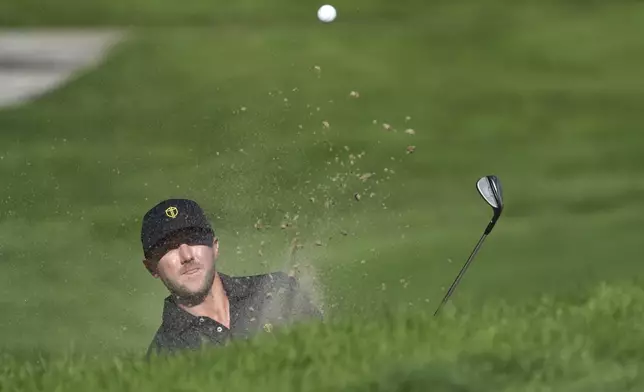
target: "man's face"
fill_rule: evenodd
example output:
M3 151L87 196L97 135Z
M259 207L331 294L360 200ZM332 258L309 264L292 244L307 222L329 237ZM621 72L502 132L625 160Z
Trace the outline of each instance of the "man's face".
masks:
M218 243L216 239L210 244L205 244L202 236L197 235L192 231L178 233L167 239L164 246L160 248L155 257L158 260L155 265L156 269L154 275L160 278L171 293L186 300L202 298L210 292L215 276L215 261L218 251Z

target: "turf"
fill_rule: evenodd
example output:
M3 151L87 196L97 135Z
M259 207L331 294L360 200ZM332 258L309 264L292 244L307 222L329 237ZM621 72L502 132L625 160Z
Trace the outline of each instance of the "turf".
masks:
M644 292L640 286L616 287L600 285L581 303L563 302L550 296L528 302L519 307L493 301L483 308L449 308L437 319L424 312L397 311L384 314L376 323L353 320L322 325L310 325L265 333L251 341L235 343L227 347L168 357L152 357L148 363L135 356L95 357L73 352L66 357L46 358L26 363L14 357L4 355L0 375L0 389L27 391L57 390L74 391L197 391L225 388L232 391L516 391L637 391L643 387L641 352L644 347L641 328L644 300Z
M338 23L322 25L299 18L296 10L313 14L305 2L273 22L256 23L251 16L273 20L255 10L222 24L191 20L205 4L196 2L182 13L140 1L130 14L125 2L96 2L81 11L72 0L51 12L54 3L38 3L42 11L33 13L29 2L3 3L2 23L16 26L86 24L131 26L130 40L115 48L104 66L78 76L71 84L21 108L0 111L1 249L0 296L2 351L13 353L60 353L72 347L87 353L143 352L158 324L164 289L143 269L138 238L142 213L159 200L174 196L195 198L209 211L222 242L221 270L235 274L252 274L299 265L303 275L316 288L329 321L351 316L378 320L382 307L432 313L492 214L475 192L474 183L481 175L496 173L503 181L507 209L456 293L453 301L480 304L500 297L517 306L544 293L569 296L603 281L617 284L638 275L644 204L644 139L639 128L641 122L644 10L637 3L623 2L613 6L567 2L474 5L418 4L386 22L380 19L391 6L383 2L345 19L341 6ZM293 258L289 250L295 238L302 247Z

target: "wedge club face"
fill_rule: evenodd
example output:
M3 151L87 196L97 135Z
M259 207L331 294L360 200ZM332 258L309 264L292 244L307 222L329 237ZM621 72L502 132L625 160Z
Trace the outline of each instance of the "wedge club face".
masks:
M486 202L493 208L494 214L484 233L479 240L474 249L445 295L442 301L434 314L436 316L447 301L451 296L479 250L488 234L491 232L496 222L500 216L504 206L503 202L502 189L499 179L493 175L489 175L481 178L477 181L476 186L479 193Z
M500 181L496 175L489 175L481 178L477 181L476 186L479 193L482 197L493 209L494 215L487 228L486 229L485 234L489 234L492 230L503 210L504 205L503 201L502 188Z

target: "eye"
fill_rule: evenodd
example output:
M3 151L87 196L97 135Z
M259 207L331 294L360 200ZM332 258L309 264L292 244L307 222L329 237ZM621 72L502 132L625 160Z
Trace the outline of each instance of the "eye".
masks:
M169 252L177 248L179 245L171 241L166 241L158 246L151 254L152 258L158 262L159 261Z

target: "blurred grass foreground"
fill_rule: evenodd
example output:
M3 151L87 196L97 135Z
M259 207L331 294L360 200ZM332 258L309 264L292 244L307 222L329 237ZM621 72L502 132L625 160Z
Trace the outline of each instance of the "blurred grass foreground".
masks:
M559 391L564 392L613 391L635 391L644 388L642 372L644 291L640 286L616 287L603 285L579 303L563 302L547 296L520 307L494 303L479 309L457 309L450 307L438 319L425 312L403 312L387 313L372 321L357 320L321 325L300 326L291 330L268 332L253 340L234 343L228 347L187 353L171 357L152 357L149 363L136 356L90 358L81 354L61 358L23 361L4 355L0 371L0 391L196 391L225 389L229 391L389 391Z

